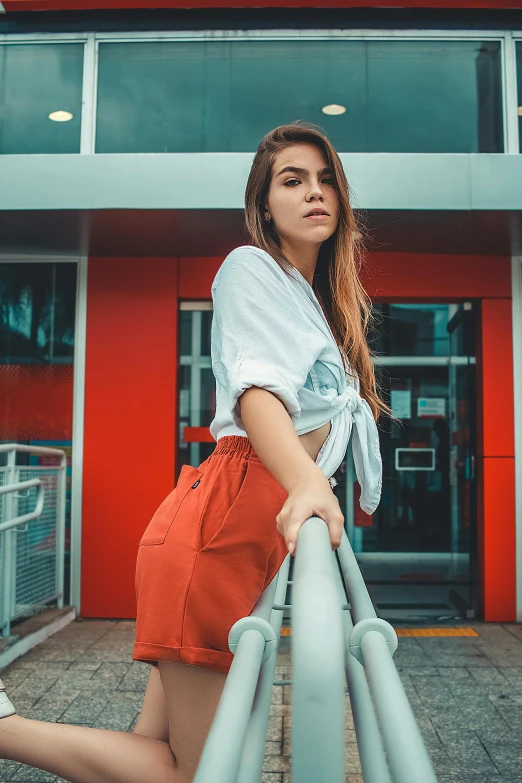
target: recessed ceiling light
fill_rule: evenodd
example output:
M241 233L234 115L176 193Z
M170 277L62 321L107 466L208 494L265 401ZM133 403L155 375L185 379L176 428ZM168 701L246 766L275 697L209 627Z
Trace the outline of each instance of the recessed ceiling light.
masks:
M49 119L58 122L63 122L71 120L73 116L70 112L64 111L56 111L49 114Z
M346 112L346 107L338 104L330 104L322 107L322 112L328 115L338 115L342 114Z

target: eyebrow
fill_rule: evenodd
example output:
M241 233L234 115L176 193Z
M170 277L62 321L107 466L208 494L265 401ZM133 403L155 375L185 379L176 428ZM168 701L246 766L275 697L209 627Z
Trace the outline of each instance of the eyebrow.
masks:
M311 173L306 168L302 168L293 166L286 166L280 170L276 176L279 176L284 173L289 172L293 172L307 176ZM319 176L321 176L327 173L331 173L330 167L325 167L317 171Z

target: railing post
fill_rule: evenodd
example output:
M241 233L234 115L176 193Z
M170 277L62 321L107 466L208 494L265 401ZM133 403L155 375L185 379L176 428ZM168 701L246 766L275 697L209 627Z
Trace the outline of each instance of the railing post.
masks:
M237 783L258 783L261 778L264 754L276 665L278 649L284 610L271 608L275 605L284 604L287 588L290 563L290 556L288 553L277 575L272 582L266 589L260 601L260 611L264 608L262 604L266 601L268 611L261 615L268 619L274 630L275 637L278 643L268 660L262 664L256 691L256 695L247 730Z
M344 611L345 670L360 761L364 783L392 783L380 732L371 697L362 661L350 651L350 636L354 628L350 611ZM336 576L342 603L347 600L344 586L341 578L341 571L336 559Z
M391 656L385 636L378 630L367 630L361 637L361 650L367 675L368 682L394 781L398 783L437 783L437 778L410 704L408 700Z
M338 554L355 624L350 631L349 652L363 666L379 727L383 745L394 783L437 783L437 778L424 744L423 739L393 660L393 655L397 647L397 636L392 626L382 619L376 617L375 610L352 549L344 530Z
M2 616L1 631L3 637L8 637L10 633L11 610L12 600L12 568L16 569L16 564L12 565L12 545L14 534L12 528L3 532L4 539L2 571ZM16 450L13 448L7 452L7 469L5 475L5 481L7 485L15 483L16 461ZM15 499L10 491L5 496L3 505L5 520L11 519L15 516L14 511L14 507Z
M55 545L56 557L56 583L58 595L57 604L58 608L63 607L64 599L64 561L65 539L66 488L67 472L67 457L64 453L61 458L57 474L57 525Z
M335 577L331 545L327 526L323 519L313 516L306 520L299 531L294 566L292 613L292 660L293 676L292 699L292 776L295 783L317 783L323 781L330 783L345 783L344 761L345 693L343 624L341 604Z

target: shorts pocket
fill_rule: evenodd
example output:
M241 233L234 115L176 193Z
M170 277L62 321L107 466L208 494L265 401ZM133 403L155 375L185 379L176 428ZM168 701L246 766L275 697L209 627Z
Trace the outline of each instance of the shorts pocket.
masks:
M203 503L203 509L201 513L198 535L198 547L200 551L211 545L221 531L230 513L240 494L245 482L249 464L248 460L232 461L225 458L219 470L216 470L209 485L206 486L206 496Z
M138 545L142 546L163 544L170 528L184 501L191 498L190 493L196 493L201 485L201 480L204 475L203 471L185 463L181 469L177 484L173 491L168 495L155 512Z

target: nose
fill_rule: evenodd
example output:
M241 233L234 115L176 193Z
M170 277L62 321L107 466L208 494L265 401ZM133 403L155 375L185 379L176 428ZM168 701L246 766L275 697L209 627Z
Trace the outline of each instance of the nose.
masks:
M310 189L307 195L307 200L316 199L323 199L324 195L323 190L319 181L311 183Z

